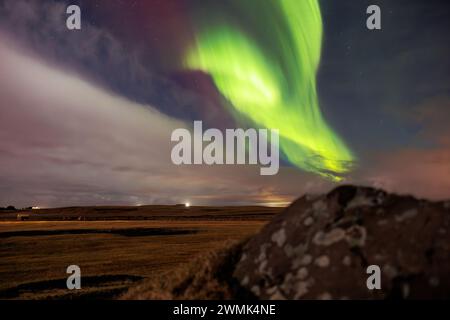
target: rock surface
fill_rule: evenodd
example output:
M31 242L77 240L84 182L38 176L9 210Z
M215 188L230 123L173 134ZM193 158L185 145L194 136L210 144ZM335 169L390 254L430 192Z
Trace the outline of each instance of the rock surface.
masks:
M292 203L284 212L277 216L256 236L245 245L240 259L236 266L233 275L245 289L249 290L259 299L372 299L395 298L450 298L450 202L430 202L407 196L399 196L370 188L342 186L323 196L305 196ZM366 283L369 276L366 271L369 265L378 265L381 271L381 290L369 290Z

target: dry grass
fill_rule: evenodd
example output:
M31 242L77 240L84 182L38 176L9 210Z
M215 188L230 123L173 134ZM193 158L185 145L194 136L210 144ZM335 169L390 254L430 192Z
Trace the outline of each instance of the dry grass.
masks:
M209 251L220 248L228 241L238 241L255 233L264 225L265 221L172 221L32 221L16 222L8 221L0 222L0 298L41 299L80 298L112 298L122 293L139 280L145 278L157 279L174 269L187 264L197 256ZM72 264L80 265L82 274L82 290L72 293L65 289L66 267ZM176 230L188 230L193 233L166 235L151 234L154 228ZM139 233L122 233L122 230L146 230L143 236ZM75 230L77 233L63 233L68 230Z
M200 255L190 263L176 268L159 277L153 277L144 281L137 286L133 287L125 294L120 298L126 300L175 300L219 300L242 299L254 299L253 295L239 285L232 275L235 266L240 257L243 242L230 241L226 243L221 247L204 254Z
M236 206L224 207L204 207L194 206L187 208L182 205L152 205L154 206L112 207L77 207L57 208L33 210L21 210L4 212L0 212L0 220L16 220L17 214L26 214L30 220L48 221L77 220L88 220L92 221L101 220L160 220L173 220L177 221L184 220L190 221L195 220L265 220L269 219L275 214L280 212L280 208L253 206L246 206L240 207Z

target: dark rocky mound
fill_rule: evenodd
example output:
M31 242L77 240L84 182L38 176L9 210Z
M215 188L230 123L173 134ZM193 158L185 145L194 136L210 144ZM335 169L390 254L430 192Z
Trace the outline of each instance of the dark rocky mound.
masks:
M450 202L434 203L409 197L389 194L377 189L349 186L342 186L325 195L316 197L305 196L292 203L284 212L277 216L257 235L244 246L240 260L237 264L233 275L245 289L249 290L259 299L329 299L450 298ZM369 276L366 272L369 265L378 265L381 271L381 290L369 290L366 283Z

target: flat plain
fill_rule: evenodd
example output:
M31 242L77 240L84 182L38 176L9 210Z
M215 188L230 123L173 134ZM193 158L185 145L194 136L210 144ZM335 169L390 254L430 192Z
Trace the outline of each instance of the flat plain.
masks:
M254 234L272 217L279 212L281 208L255 207L188 207L178 206L108 207L81 207L4 212L0 213L0 299L64 299L95 298L112 299L124 292L130 287L149 277L157 277L193 260L197 256L218 248L230 241L240 241ZM81 290L67 290L66 280L69 275L65 271L69 265L78 265L81 270Z

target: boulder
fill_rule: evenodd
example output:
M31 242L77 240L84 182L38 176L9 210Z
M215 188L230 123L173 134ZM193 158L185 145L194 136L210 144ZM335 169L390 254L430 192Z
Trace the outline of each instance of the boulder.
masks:
M450 298L450 202L431 202L408 196L400 196L372 188L349 186L340 186L326 195L315 196L306 195L294 202L265 226L261 232L246 243L233 274L241 286L261 299L383 299ZM380 267L381 289L368 289L367 282L369 276L367 268L372 265Z

